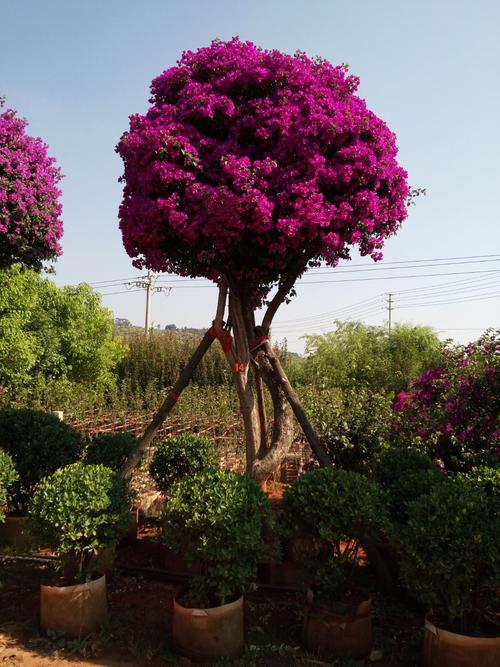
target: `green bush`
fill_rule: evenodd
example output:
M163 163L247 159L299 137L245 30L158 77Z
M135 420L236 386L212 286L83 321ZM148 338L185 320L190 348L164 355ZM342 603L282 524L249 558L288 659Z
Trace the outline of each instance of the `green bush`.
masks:
M449 630L473 635L479 627L485 611L494 609L500 584L500 504L498 496L489 495L477 485L461 478L448 478L412 503L409 509L407 524L400 529L398 544L401 560L401 579L416 599L447 623Z
M301 556L309 577L313 579L316 591L321 598L339 599L350 590L356 570L360 547L365 539L376 539L380 529L384 528L387 522L385 509L386 501L384 492L376 483L357 473L326 467L305 472L284 494L283 524L285 537L293 541L297 555Z
M219 605L242 593L246 585L255 574L257 563L269 548L265 542L264 537L273 533L273 516L268 499L254 480L233 472L209 470L182 479L173 487L171 497L167 500L163 512L164 533L167 544L182 555L190 564L201 560L202 574L194 577L190 583L187 604L192 606L209 607Z
M149 472L161 492L168 492L174 483L186 476L211 468L217 468L217 454L215 442L206 436L187 433L170 437L160 442L152 459Z
M495 496L500 498L500 466L495 467L479 466L466 473L460 473L456 476L460 479L468 480L472 483L480 487L489 495Z
M398 526L406 522L410 503L429 491L433 486L441 481L444 477L428 456L422 452L408 448L391 448L383 452L376 467L375 478L383 488L387 491L389 514L392 522Z
M4 513L4 509L7 502L8 491L12 484L19 478L12 459L7 453L0 449L0 524L4 521L5 517Z
M100 464L118 472L128 457L138 445L137 438L131 433L124 432L122 433L100 433L94 436L88 446L85 458L85 462L89 464Z
M124 480L111 470L101 465L90 465L79 462L60 469L40 482L35 492L30 506L29 515L32 521L32 531L39 546L49 548L60 557L64 565L75 568L75 580L81 581L88 580L96 572L101 551L106 547L113 547L128 526L131 495Z
M322 443L335 467L358 472L370 472L376 459L387 443L392 415L391 398L387 395L361 387L356 389L326 389L306 392L304 403L310 417L315 426Z
M0 412L0 445L13 459L20 478L12 487L11 496L14 509L19 512L25 512L39 480L61 467L75 462L81 455L84 445L83 439L77 431L51 414L37 410L4 408Z

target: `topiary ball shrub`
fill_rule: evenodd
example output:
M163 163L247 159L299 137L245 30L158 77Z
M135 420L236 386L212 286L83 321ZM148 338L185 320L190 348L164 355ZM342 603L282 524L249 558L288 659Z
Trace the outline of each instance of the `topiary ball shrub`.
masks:
M128 526L131 495L124 479L107 467L100 465L90 465L79 462L60 469L40 482L30 504L29 516L32 520L32 530L38 544L42 547L50 548L55 554L59 556L67 571L71 570L76 581L89 580L98 568L99 555L104 548L113 547L126 531Z
M4 510L7 503L8 495L8 491L12 484L19 478L13 460L7 453L0 449L0 524L4 521L5 517Z
M20 513L24 513L39 481L59 468L73 463L81 456L84 446L84 442L80 434L73 428L53 415L39 410L5 408L0 411L0 445L13 459L20 478L13 486L11 493L12 509Z
M171 495L165 504L162 516L165 537L169 547L182 554L190 565L201 560L202 572L191 580L185 601L188 606L209 607L220 605L242 594L246 585L255 576L257 563L271 549L265 541L266 535L274 533L274 520L269 501L254 479L230 471L207 470L182 479L173 487Z
M211 468L218 468L216 445L213 440L201 435L191 434L186 433L168 438L160 442L153 457L149 471L159 490L165 493L169 492L173 484L184 477Z
M365 540L374 540L387 523L385 494L378 484L357 473L326 467L305 472L284 494L283 528L285 537L293 541L297 555L302 557L309 581L313 580L316 593L323 599L340 599L351 591L359 560L361 546Z
M475 483L459 478L448 478L412 503L409 509L407 524L401 528L397 545L401 559L401 578L403 583L420 603L432 611L437 621L443 622L449 630L464 634L474 634L479 630L487 609L493 617L498 600L497 596L500 585L500 505L498 496L489 495Z
M133 452L137 445L137 439L133 434L124 432L122 433L100 433L94 436L90 442L86 451L85 462L89 464L99 464L104 465L117 472L125 462L129 455Z
M409 505L422 495L429 492L433 486L443 480L444 476L437 467L425 453L409 448L394 448L383 451L376 468L375 477L379 484L387 491L388 506L391 522L397 526L403 524L407 521Z

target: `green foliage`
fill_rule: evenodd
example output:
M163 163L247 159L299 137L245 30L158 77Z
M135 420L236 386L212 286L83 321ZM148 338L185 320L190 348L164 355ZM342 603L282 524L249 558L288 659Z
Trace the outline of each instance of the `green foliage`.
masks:
M315 584L316 590L321 598L338 599L349 589L356 565L360 546L366 538L374 539L387 523L385 507L386 503L385 494L376 483L357 473L326 467L304 473L285 493L283 523L285 536L293 542Z
M484 492L491 496L497 496L500 500L500 466L495 467L483 466L477 466L467 473L460 473L456 476L460 479L464 479L478 486L484 490Z
M322 335L307 336L306 352L307 356L304 372L309 381L318 386L331 386L343 388L367 387L375 391L400 391L406 388L411 380L415 378L427 368L438 363L442 346L437 336L430 327L401 324L396 325L390 334L385 328L366 325L360 322L336 322L336 330Z
M125 352L121 342L112 339L112 317L110 311L100 305L100 296L85 284L60 288L35 272L16 266L0 272L0 381L10 401L15 402L21 393L25 399L33 398L50 384L61 383L68 385L80 384L88 388L107 387L114 383L114 369Z
M328 454L336 467L361 472L370 472L376 459L387 444L392 414L390 396L362 388L346 390L327 388L321 390L311 389L301 393L307 411Z
M407 522L408 510L411 503L422 495L429 492L433 486L443 480L444 476L425 453L409 448L398 448L394 447L383 452L377 465L375 478L387 493L389 512L392 523L398 526Z
M137 438L131 433L124 432L122 433L99 433L93 437L88 446L85 458L85 462L89 464L100 464L106 466L117 473L128 457L138 445Z
M8 491L11 486L18 479L18 475L13 461L10 455L0 449L0 524L4 521L5 517L4 512L4 508L7 502Z
M163 511L164 533L168 545L183 555L190 564L200 560L202 564L202 574L194 577L189 586L189 605L207 607L223 603L232 597L240 595L255 574L257 563L269 547L265 544L264 537L273 533L273 516L268 499L253 478L226 471L209 470L181 480L175 485Z
M154 332L146 339L142 334L127 338L127 353L120 363L118 369L119 383L126 383L131 392L144 392L150 383L154 383L157 390L169 388L174 384L185 365L199 343L200 337L171 331L163 332ZM230 369L218 343L214 343L201 361L194 374L192 382L199 385L227 385L232 383Z
M471 635L477 628L485 611L494 605L500 584L500 505L498 496L488 496L478 485L459 478L449 478L440 484L433 486L429 494L423 495L410 505L407 524L401 528L398 546L401 558L401 577L404 584L421 603L446 620L452 630Z
M41 478L52 473L58 468L74 462L81 456L84 444L80 435L76 430L53 415L45 412L28 409L19 409L5 408L0 411L0 445L14 460L20 479L12 485L11 496L13 508L24 513L36 487Z
M43 479L39 484L31 501L29 514L32 520L33 532L39 545L49 548L66 563L77 563L77 580L86 580L92 576L98 566L98 558L102 548L114 546L119 538L127 530L131 497L125 481L118 475L103 465L90 465L79 462L59 469L50 476Z
M217 450L215 442L206 436L187 433L170 437L160 442L154 454L149 471L159 490L165 493L169 492L174 483L185 477L207 469L217 467Z

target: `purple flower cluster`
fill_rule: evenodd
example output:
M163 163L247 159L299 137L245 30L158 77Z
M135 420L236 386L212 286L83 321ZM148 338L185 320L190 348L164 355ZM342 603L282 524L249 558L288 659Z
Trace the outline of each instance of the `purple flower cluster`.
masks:
M16 116L15 110L7 109L0 114L0 269L16 263L37 269L41 268L43 261L54 259L61 254L60 240L63 230L61 217L62 208L59 202L60 190L56 187L61 178L60 169L54 166L55 159L47 155L47 146L41 139L29 136L25 131L28 122ZM5 103L0 100L0 109Z
M407 214L407 174L396 162L395 136L355 93L359 80L322 59L311 60L301 51L292 56L273 50L264 50L237 38L227 42L215 41L208 47L184 53L177 66L166 70L152 82L151 106L146 115L134 115L116 150L124 160L124 194L119 214L125 248L136 266L217 280L224 272L249 293L264 295L284 274L298 275L321 260L335 266L341 258L349 259L349 245L358 244L361 253L380 260L384 239L395 232Z
M500 451L500 331L488 331L476 342L456 348L449 348L444 351L443 367L439 369L430 369L413 382L408 393L398 394L392 406L397 413L396 428L399 432L417 435L423 439L435 459L444 463L448 470L467 469L476 462L498 462Z

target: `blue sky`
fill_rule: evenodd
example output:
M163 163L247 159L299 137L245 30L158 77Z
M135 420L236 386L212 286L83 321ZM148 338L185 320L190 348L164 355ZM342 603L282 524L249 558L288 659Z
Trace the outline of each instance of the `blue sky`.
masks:
M225 39L237 35L260 45L292 53L299 49L337 63L346 62L361 80L360 94L397 134L401 162L409 172L411 184L428 189L396 237L388 241L384 254L387 270L340 275L341 267L320 277L331 282L298 285L297 296L277 317L276 337L288 337L291 349L301 349L300 335L328 329L335 314L361 316L369 324L384 324L388 316L383 306L388 292L395 293L393 320L436 326L442 336L466 341L478 336L482 327L500 325L500 227L497 201L500 193L500 84L500 4L494 0L424 0L418 3L393 0L340 2L336 0L256 0L252 2L220 0L144 0L88 0L81 2L62 0L0 0L0 94L30 122L30 133L44 137L63 171L64 255L57 263L55 280L60 284L117 280L115 287L100 287L104 302L116 315L141 325L144 318L144 292L127 291L122 280L138 275L123 249L117 220L122 165L113 148L128 125L129 114L146 111L150 80L175 63L182 51L206 45L216 36ZM177 283L169 296L154 295L152 319L156 323L206 327L212 319L216 295L214 288ZM388 262L498 254L479 263L402 270ZM402 277L406 275L449 272L463 275ZM373 267L367 260L354 259L352 268ZM339 279L370 278L357 282L338 282ZM400 276L390 280L379 279L388 275ZM461 273L488 270L493 273Z

